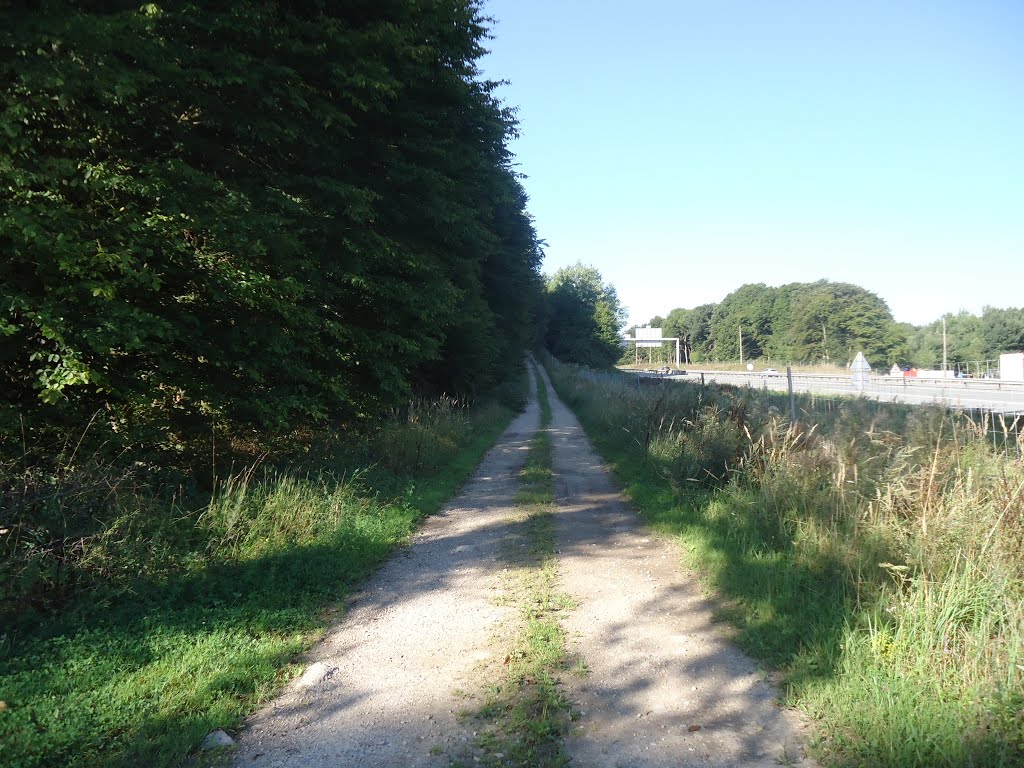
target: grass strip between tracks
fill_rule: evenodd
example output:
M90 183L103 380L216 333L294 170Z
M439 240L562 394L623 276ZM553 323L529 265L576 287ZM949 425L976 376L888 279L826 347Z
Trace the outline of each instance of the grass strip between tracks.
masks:
M535 371L542 425L530 444L527 461L519 476L521 483L516 502L523 515L522 524L523 537L516 540L520 546L510 554L511 565L517 573L508 590L508 600L518 606L521 625L504 660L501 680L492 686L480 711L475 714L481 725L477 733L475 766L528 766L542 768L567 765L568 761L563 749L563 740L573 718L573 711L560 686L559 678L570 666L566 648L566 635L558 620L559 612L574 608L572 599L557 589L557 562L555 546L553 476L551 466L552 442L547 428L551 419L551 407L543 380Z

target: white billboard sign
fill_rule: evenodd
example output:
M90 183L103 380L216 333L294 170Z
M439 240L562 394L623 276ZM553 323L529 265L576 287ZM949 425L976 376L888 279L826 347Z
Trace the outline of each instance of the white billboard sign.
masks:
M660 348L662 344L662 328L657 328L639 327L635 329L635 334L636 343L638 348Z

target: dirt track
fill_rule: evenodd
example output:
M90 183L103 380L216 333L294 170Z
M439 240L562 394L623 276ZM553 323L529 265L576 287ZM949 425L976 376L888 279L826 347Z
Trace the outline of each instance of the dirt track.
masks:
M515 480L540 417L535 400L501 437L464 490L360 591L351 610L311 655L311 670L248 722L233 763L240 768L298 766L449 766L453 760L472 760L471 723L458 717L467 696L488 685L489 659L503 652L502 629L514 621L512 607L498 607L494 598L502 583L502 553L513 533ZM762 680L754 664L730 645L711 623L710 605L682 566L674 543L650 536L615 490L574 417L550 389L552 405L561 588L580 603L564 620L573 656L582 659L590 673L586 677L566 676L567 695L583 713L566 744L574 766L744 766L805 765L795 718L775 706L775 692Z
M585 714L567 744L573 765L590 767L635 766L746 766L808 765L800 746L799 727L793 715L776 706L777 692L762 680L755 664L727 641L712 621L712 605L703 595L693 576L681 566L678 546L666 539L652 536L614 488L608 473L593 451L573 413L552 396L554 460L562 589L577 599L580 606L562 621L573 642L573 654L583 658L590 673L583 679L567 678L569 696Z

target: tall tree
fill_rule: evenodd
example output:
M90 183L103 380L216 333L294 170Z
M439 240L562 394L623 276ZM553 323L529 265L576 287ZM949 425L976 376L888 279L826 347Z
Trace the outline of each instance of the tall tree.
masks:
M774 289L760 283L744 285L728 295L715 307L710 323L710 341L715 358L722 360L758 358L764 355L772 330L772 320L774 297ZM739 350L742 340L742 356Z
M711 349L711 320L717 305L712 303L696 306L689 314L684 328L689 350L688 356L691 361L695 360L699 361L710 359Z
M789 326L785 333L788 338L788 350L792 360L843 365L849 364L858 352L863 352L873 364L891 364L889 348L893 319L886 303L873 293L852 284L820 281L812 284L798 284L801 288L792 304Z
M216 419L243 426L287 427L298 422L361 418L408 398L415 388L471 393L493 382L524 348L540 295L540 249L506 145L516 123L476 70L486 30L478 1L357 0L337 5L311 0L228 0L213 4L43 1L0 6L0 385L3 410L42 424L103 413L113 429L146 422L170 438Z
M1001 308L985 307L980 322L979 334L981 343L982 356L976 359L995 359L1003 353L1024 351L1024 308Z
M965 311L954 314L950 313L926 325L911 330L908 335L910 349L909 362L917 367L924 368L938 368L944 360L943 338L943 320L945 320L945 359L948 365L980 361L988 358L983 331L983 320L977 316Z
M596 268L579 264L560 269L548 282L547 291L548 314L545 343L549 351L561 360L598 368L605 368L615 363L622 354L621 330L625 323L625 312L620 305L614 286L604 283L602 276Z
M684 362L689 363L707 358L709 349L710 323L716 304L705 304L692 309L678 308L671 310L664 321L665 336L679 338L681 354Z

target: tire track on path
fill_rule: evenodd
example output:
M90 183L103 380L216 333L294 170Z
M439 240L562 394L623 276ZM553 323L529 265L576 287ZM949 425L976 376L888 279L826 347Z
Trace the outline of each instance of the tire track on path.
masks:
M233 760L235 768L268 768L361 766L441 768L472 747L473 736L457 715L464 701L458 689L478 690L479 666L502 649L495 645L496 630L509 621L516 608L494 604L504 562L501 556L514 511L519 472L540 417L532 381L530 404L502 435L459 495L438 514L427 519L408 546L398 553L355 594L354 605L310 654L311 665L304 675L248 721Z
M476 698L506 651L501 633L516 623L514 604L495 599L507 585L506 559L511 540L522 538L516 507L517 478L540 419L535 392L526 411L511 424L458 497L426 521L409 546L394 557L355 595L355 605L310 654L311 667L282 694L249 720L233 762L236 768L363 766L440 768L480 757L473 718L459 717L469 695ZM560 588L577 600L578 607L562 616L571 655L586 664L587 676L560 675L566 694L581 714L564 746L576 768L813 765L801 752L802 728L795 715L776 706L776 691L763 680L754 663L729 643L712 621L712 605L681 566L679 548L668 539L652 537L618 493L571 412L556 396L543 368L538 366L551 399ZM503 764L485 749L484 762Z
M578 601L578 607L563 618L572 653L583 659L589 672L584 678L566 677L567 693L583 714L565 745L573 765L582 768L728 766L814 765L802 752L802 727L795 713L779 708L776 689L764 681L755 663L729 643L712 621L713 604L703 595L695 578L681 567L678 545L666 538L653 536L613 486L608 470L596 455L572 412L558 398L541 368L551 396L557 531L562 589Z

